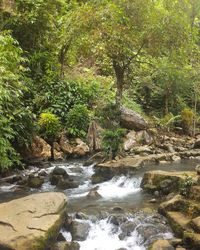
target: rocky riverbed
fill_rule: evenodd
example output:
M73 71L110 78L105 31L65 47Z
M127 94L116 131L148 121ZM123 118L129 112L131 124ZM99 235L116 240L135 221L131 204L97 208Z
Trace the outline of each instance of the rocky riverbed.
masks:
M57 250L62 249L101 250L132 249L148 249L155 240L165 240L160 243L165 244L167 239L169 244L174 244L174 250L177 246L173 240L175 237L165 218L156 212L158 206L163 197L162 191L155 190L149 194L141 189L141 183L143 175L146 171L159 170L167 170L171 172L178 170L182 172L189 170L194 170L197 162L191 160L187 162L146 166L133 173L119 174L106 181L96 184L92 184L92 178L95 170L93 165L88 166L84 166L83 162L76 161L67 163L54 164L44 169L33 167L24 171L19 174L1 180L0 190L1 194L1 201L12 200L17 197L36 193L40 193L46 197L53 192L61 191L68 198L67 211L67 216L60 225L62 227L61 234L55 233L58 241L55 245L47 240L49 248ZM34 202L36 209L44 204L36 201Z

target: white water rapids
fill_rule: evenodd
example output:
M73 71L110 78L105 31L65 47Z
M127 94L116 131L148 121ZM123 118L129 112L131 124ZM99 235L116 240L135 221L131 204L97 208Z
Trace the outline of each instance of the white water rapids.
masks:
M84 167L81 165L78 166L79 171L72 166L65 166L61 166L63 167L71 177L82 178L82 183L78 188L69 190L65 190L65 192L69 198L69 202L76 200L76 207L83 206L81 205L88 201L86 197L89 191L96 186L98 186L98 193L103 197L97 201L94 200L91 205L94 206L94 211L99 210L98 206L102 203L111 205L116 204L114 205L122 204L119 202L125 201L129 199L133 200L136 195L140 196L141 190L140 185L142 178L141 176L133 177L121 176L115 177L109 181L96 185L92 185L90 178L94 172L92 166ZM94 220L91 219L86 221L90 226L89 233L85 241L79 241L80 246L80 250L143 250L147 249L144 243L144 238L138 233L137 228L127 237L120 240L119 237L120 233L122 233L122 229L113 224L109 220L108 216L105 218ZM161 239L169 239L173 237L172 232L166 232L159 235L155 235ZM71 241L72 238L70 232L62 231L63 235L65 236L66 240ZM128 221L136 221L139 227L144 223L137 219L139 218L130 217ZM149 226L152 226L151 222ZM49 188L49 184L48 186L45 187Z
M138 210L138 208L143 207L143 203L146 198L145 194L141 191L140 184L142 179L142 175L132 176L117 176L106 182L95 185L91 184L91 177L94 173L93 166L85 167L81 163L75 162L74 163L58 164L46 169L47 174L50 174L56 165L66 170L72 179L79 182L79 188L67 189L63 191L68 196L68 212L73 216L74 220L78 220L74 216L76 212L82 212L88 214L88 219L84 220L80 220L89 224L90 228L86 240L82 241L78 241L80 245L80 250L144 250L148 249L148 241L155 239L171 239L173 236L168 227L164 226L162 232L159 232L157 226L160 222L162 225L162 220L161 218L156 226L154 219L147 220L148 218L141 214L134 214L134 209ZM127 211L132 210L131 214L126 221L135 223L136 227L132 230L130 234L122 238L118 237L123 233L123 227L117 226L110 221L111 212L114 207L122 208L122 215L127 216ZM40 192L57 191L56 187L51 185L47 177L45 182L40 189L31 189L31 192ZM97 192L101 195L102 198L95 200L88 200L87 195L92 188L97 188ZM10 192L15 189L15 185L0 186L0 192ZM63 229L62 232L67 241L71 241L72 237L71 234ZM97 216L101 213L108 213L101 218ZM149 230L154 233L149 234ZM36 170L39 172L44 170Z

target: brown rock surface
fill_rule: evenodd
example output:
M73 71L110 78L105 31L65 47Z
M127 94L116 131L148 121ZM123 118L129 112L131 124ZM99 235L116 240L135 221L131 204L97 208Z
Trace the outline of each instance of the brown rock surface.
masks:
M174 247L166 240L156 240L149 249L150 250L174 250Z
M40 193L38 194L34 194L5 203L0 204L0 249L30 250L34 249L45 249L46 245L47 245L49 240L56 238L62 224L62 220L66 207L66 196L61 193Z

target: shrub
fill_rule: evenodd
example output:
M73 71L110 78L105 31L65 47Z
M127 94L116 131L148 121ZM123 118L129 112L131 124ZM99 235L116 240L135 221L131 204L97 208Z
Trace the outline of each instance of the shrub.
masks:
M169 114L166 114L163 118L159 119L155 117L154 118L156 121L157 125L168 131L169 131L173 128L174 124L174 122L178 120L180 117L180 115L175 116L171 113L167 113Z
M55 115L51 113L42 113L40 116L39 121L40 122L38 122L43 136L49 141L54 141L58 136L61 128L61 124L59 118Z
M122 145L124 134L125 136L126 130L121 128L118 128L114 130L105 130L103 133L103 140L102 142L104 151L109 155L110 155L110 158L114 159L116 155L120 148L121 143Z
M185 179L181 182L180 187L180 194L186 197L188 197L190 192L191 187L193 186L194 182L191 176L190 178L186 173L185 175Z
M192 126L194 118L194 114L193 111L187 108L186 108L182 110L181 114L182 126L185 132L189 134L190 134L192 130Z
M13 147L14 146L10 143L13 141L15 135L13 130L9 125L9 120L5 118L2 116L0 119L0 172L3 172L7 170L15 164L19 164L20 162L20 158L19 156Z
M41 133L43 136L47 141L50 144L51 148L51 159L54 160L54 142L57 138L58 137L61 130L61 124L59 119L56 115L49 113L42 113L40 116L39 121L38 123L40 127Z
M90 119L90 112L86 106L81 104L77 104L68 112L67 117L67 129L69 134L74 137L84 137L86 136L89 125Z
M103 127L109 129L113 129L119 126L119 123L120 111L116 106L116 104L110 103L109 103L96 112L96 116L100 118L100 122L102 126Z

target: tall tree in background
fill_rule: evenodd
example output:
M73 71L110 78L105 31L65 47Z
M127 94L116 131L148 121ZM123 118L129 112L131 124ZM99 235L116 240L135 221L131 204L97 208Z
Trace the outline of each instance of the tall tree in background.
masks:
M90 52L90 56L94 56L102 59L98 61L106 62L112 67L116 83L116 104L120 107L122 100L122 95L124 86L126 82L126 74L131 73L130 69L139 64L145 63L149 63L149 56L160 56L169 54L173 54L177 49L181 54L182 45L186 44L188 40L187 33L188 26L186 16L177 4L176 10L168 9L168 5L164 4L160 0L156 3L150 0L138 1L132 1L128 0L124 1L117 0L113 1L103 1L99 2L89 1L79 6L76 10L77 14L76 16L79 26L84 23L84 27L88 28L84 30L84 34L81 38L78 43L73 42L82 49L84 45L84 51L88 48ZM75 41L78 35L72 39ZM101 62L98 67L102 67ZM77 23L73 21L75 26Z

